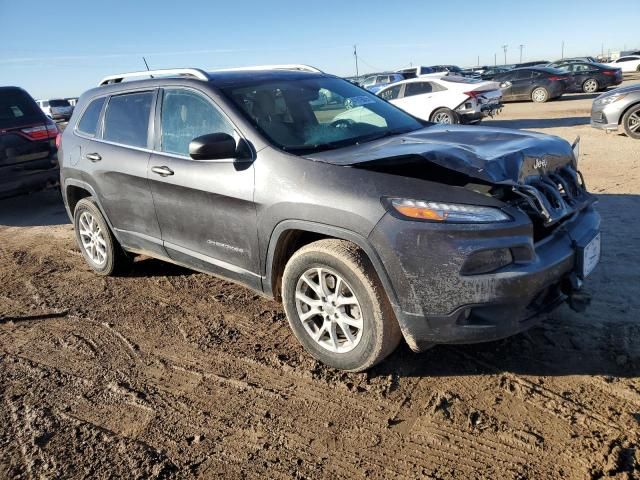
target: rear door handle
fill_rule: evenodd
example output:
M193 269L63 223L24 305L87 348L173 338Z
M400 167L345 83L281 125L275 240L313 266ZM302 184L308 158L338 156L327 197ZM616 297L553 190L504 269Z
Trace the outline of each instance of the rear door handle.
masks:
M151 168L152 172L157 174L163 177L169 176L174 174L174 171L169 168L170 167L162 166L155 166Z
M85 157L89 160L93 162L97 162L101 160L103 158L97 153L87 153Z

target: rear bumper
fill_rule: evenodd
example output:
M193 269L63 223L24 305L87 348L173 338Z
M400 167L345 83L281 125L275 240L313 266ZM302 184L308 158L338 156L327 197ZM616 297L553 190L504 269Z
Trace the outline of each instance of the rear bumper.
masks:
M71 118L71 114L52 114L51 117L52 119L57 120L62 120L67 121Z
M577 254L572 239L581 239L600 229L600 217L591 205L565 222L563 227L537 244L532 243L530 230L516 219L513 225L483 229L467 230L435 229L427 223L426 230L418 227L410 232L396 232L394 238L385 237L393 231L393 223L384 218L370 238L380 253L390 253L389 241L404 252L383 259L392 280L399 305L394 305L395 313L405 338L412 349L420 351L434 344L479 343L507 337L527 329L544 319L546 314L565 301L571 290L568 285L575 275ZM488 274L465 276L460 273L464 263L474 250L509 248L513 253L514 263Z
M476 111L468 113L461 113L460 116L461 122L464 124L470 123L481 120L489 116L493 116L499 114L503 108L503 104L492 104L490 105L484 105L480 107L479 111Z
M0 194L0 198L5 198L32 191L44 188L48 186L58 184L60 177L59 167L57 165L49 169L35 170L24 171L18 175L9 175L0 168Z

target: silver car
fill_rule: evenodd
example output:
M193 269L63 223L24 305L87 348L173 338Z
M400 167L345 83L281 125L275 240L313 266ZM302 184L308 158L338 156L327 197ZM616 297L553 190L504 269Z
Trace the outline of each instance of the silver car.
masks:
M640 139L640 84L615 89L601 95L594 100L591 113L591 126L608 131L617 131L621 126L629 137L636 139Z

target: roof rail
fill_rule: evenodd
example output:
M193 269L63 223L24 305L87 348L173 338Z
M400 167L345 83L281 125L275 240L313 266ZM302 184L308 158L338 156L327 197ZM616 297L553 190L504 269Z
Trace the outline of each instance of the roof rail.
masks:
M315 67L303 64L276 64L272 65L264 65L254 66L240 67L228 68L220 69L220 71L231 71L254 70L295 70L311 72L316 73L323 73L321 70Z
M112 75L105 77L100 81L99 86L122 82L125 78L144 77L149 77L165 75L177 75L194 77L200 80L207 81L210 79L208 74L203 70L195 68L178 68L176 69L167 69L153 70L134 72Z

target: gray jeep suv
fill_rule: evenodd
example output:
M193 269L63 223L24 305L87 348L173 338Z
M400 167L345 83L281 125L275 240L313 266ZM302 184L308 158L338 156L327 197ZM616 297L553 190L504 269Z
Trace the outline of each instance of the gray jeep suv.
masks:
M495 340L527 329L564 301L580 311L589 297L580 291L584 279L598 263L600 250L599 217L577 167L577 148L553 136L504 129L435 125L420 121L356 85L306 66L273 66L210 72L190 68L109 76L81 97L63 137L60 153L62 193L84 258L96 273L107 276L129 265L133 254L142 254L231 279L268 296L282 300L292 331L312 356L329 365L354 372L369 368L391 353L403 337L415 352L438 343L469 343ZM335 105L317 102L322 94L345 100Z

